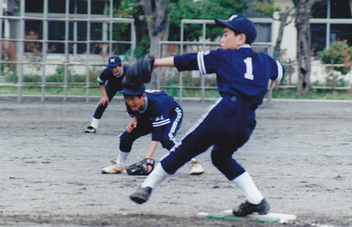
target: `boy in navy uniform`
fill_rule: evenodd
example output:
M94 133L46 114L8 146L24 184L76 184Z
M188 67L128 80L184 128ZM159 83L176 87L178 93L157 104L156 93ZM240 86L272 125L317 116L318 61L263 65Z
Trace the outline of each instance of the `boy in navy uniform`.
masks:
M108 105L115 95L119 91L123 89L122 82L128 68L128 67L123 65L119 56L113 56L109 58L109 62L106 68L97 79L99 83L102 92L102 96L94 113L92 121L85 131L85 133L95 133L98 127L99 121Z
M120 150L116 161L112 161L112 165L102 169L102 173L122 173L125 168L125 164L132 147L133 142L142 136L152 133L152 141L148 153L145 158L147 161L148 173L151 171L154 165L153 155L159 143L160 142L163 147L169 150L172 149L177 142L175 136L181 125L183 117L183 111L180 105L174 100L173 96L167 95L163 90L145 90L144 84L136 87L135 86L125 87L119 92L124 95L128 114L134 119L127 125L126 130L120 136ZM204 171L198 160L193 159L191 162L191 170L190 174L194 175L203 173Z
M211 155L212 163L231 181L239 187L246 197L246 201L237 209L232 210L235 216L245 216L254 212L265 215L269 210L269 205L252 180L248 172L232 158L233 153L246 143L255 127L255 109L261 104L268 87L269 81L278 83L281 79L285 72L284 68L280 63L264 53L257 53L252 50L250 45L256 39L256 30L254 24L244 16L240 14L234 14L227 20L215 19L216 24L223 28L223 35L220 42L221 49L213 51L205 51L154 60L154 67L163 66L175 66L179 71L192 70L198 70L203 74L216 73L218 90L221 97L202 117L183 138L179 146L165 158L161 162L145 180L137 191L129 196L132 200L140 204L147 201L153 190L168 176L175 173L181 166L192 158L206 151L210 146L214 145Z

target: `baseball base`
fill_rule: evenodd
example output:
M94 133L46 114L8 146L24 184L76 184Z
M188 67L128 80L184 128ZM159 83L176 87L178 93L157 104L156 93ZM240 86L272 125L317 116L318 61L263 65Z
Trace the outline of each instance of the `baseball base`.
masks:
M199 215L207 217L205 218L210 218L226 220L239 221L247 221L268 222L275 222L286 223L297 219L296 215L292 214L274 213L269 213L264 215L256 214L252 214L245 217L239 217L235 216L232 214L232 210L224 210L223 212L219 213L209 213L201 212L197 214Z

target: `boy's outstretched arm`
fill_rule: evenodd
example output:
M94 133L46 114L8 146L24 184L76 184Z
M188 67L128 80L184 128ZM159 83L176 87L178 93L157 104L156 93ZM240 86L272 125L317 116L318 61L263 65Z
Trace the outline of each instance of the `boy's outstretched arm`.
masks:
M166 66L167 67L172 67L176 66L174 64L174 57L172 56L168 57L159 59L155 59L154 62L154 67Z

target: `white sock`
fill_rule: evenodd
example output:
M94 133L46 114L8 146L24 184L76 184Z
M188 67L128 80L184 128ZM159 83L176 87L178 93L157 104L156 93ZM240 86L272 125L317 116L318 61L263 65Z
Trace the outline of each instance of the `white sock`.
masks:
M166 177L170 176L163 168L161 164L159 163L154 169L148 176L142 184L141 186L142 188L146 187L150 187L154 190Z
M99 120L101 119L97 119L93 117L92 120L91 124L89 125L95 128L96 130L98 128Z
M251 177L248 172L245 172L232 180L242 191L245 195L247 199L248 202L254 204L259 204L263 199L264 198L254 183Z
M130 152L127 152L119 151L119 155L118 153L117 159L116 161L119 166L124 167L127 159Z

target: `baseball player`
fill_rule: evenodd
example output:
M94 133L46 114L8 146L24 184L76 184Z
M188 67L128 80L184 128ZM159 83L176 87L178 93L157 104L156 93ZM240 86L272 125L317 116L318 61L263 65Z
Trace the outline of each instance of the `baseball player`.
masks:
M120 150L116 161L112 161L112 165L102 169L102 173L121 173L124 171L127 158L131 150L133 142L140 137L152 133L152 141L150 145L149 151L145 159L140 162L127 167L127 173L131 175L147 175L153 170L154 164L153 155L159 143L160 142L163 147L169 150L177 143L175 136L181 125L183 117L183 111L180 105L175 101L173 97L168 95L163 90L145 90L145 85L141 85L125 87L119 92L124 95L128 114L134 119L127 125L126 130L120 136ZM190 174L195 175L203 173L204 171L198 160L193 159L190 164L191 166L191 170Z
M119 56L111 56L109 60L107 67L100 75L97 79L99 83L102 92L102 96L94 113L91 124L87 128L84 133L95 133L98 127L99 121L108 105L113 98L117 92L123 89L122 82L128 67L123 65Z
M214 145L211 155L212 163L231 181L240 188L246 197L246 201L233 211L234 216L245 216L254 212L265 215L269 210L269 205L254 183L248 172L232 158L233 153L247 142L256 124L255 117L255 109L261 104L270 82L270 86L280 81L285 72L284 67L280 63L264 53L257 53L250 48L256 37L256 30L254 24L244 16L240 14L234 14L227 20L215 19L216 24L223 28L223 33L220 43L221 49L188 54L154 60L154 67L163 66L175 66L179 71L192 70L199 70L202 74L217 73L217 85L221 98L214 104L207 111L182 139L179 146L165 158L161 162L145 180L137 191L129 196L132 200L140 204L147 201L153 191L164 179L177 171L181 166L192 158L206 151L210 146Z

